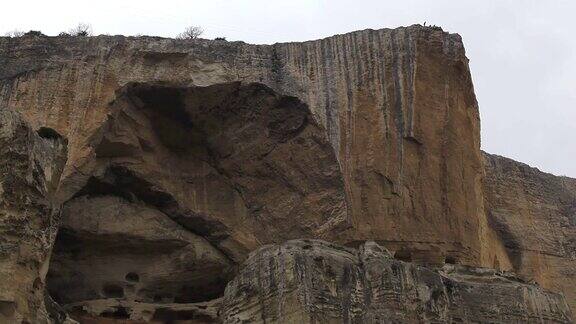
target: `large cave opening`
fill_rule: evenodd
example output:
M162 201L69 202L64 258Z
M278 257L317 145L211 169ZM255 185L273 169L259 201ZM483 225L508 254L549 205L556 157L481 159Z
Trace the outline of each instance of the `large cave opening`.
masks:
M109 167L101 178L91 177L80 191L64 205L62 213L62 225L57 236L47 279L49 292L55 301L62 305L75 305L81 301L86 309L103 302L120 300L132 303L149 303L153 304L206 302L222 296L226 284L235 273L236 263L209 241L212 231L219 229L198 221L194 230L187 229L170 217L182 212L181 208L171 195L154 188L146 180L138 178L129 171L121 168ZM116 314L107 310L106 314Z
M347 209L340 167L323 128L316 123L307 106L296 98L280 95L264 85L233 82L204 87L194 87L156 83L133 83L119 90L110 108L109 120L93 137L91 145L94 158L72 183L83 183L62 208L62 222L53 250L47 281L48 293L65 309L79 317L102 317L137 320L152 320L156 318L216 318L214 308L240 263L250 251L263 244L303 237L322 237L334 230L341 230L347 221Z

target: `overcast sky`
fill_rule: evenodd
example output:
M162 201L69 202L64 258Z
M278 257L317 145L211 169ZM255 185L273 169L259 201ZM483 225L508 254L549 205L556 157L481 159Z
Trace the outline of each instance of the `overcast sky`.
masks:
M153 35L173 37L189 25L199 25L205 29L204 38L225 37L229 40L241 40L251 43L267 43L310 40L366 28L396 27L425 22L443 27L447 31L462 35L470 62L482 119L482 148L486 151L510 157L555 174L576 177L576 3L572 0L481 0L475 1L451 0L373 0L295 0L279 1L265 0L147 1L106 0L94 1L11 1L3 2L0 14L0 34L13 30L40 30L48 35L55 35L82 22L91 24L95 34Z

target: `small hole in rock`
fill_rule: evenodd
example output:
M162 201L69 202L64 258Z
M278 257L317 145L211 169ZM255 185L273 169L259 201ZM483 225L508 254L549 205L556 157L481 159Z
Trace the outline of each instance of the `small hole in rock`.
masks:
M208 301L222 296L226 287L227 281L223 278L219 277L207 282L201 286L189 286L185 285L181 287L178 291L178 293L174 296L173 301L176 303L192 303Z
M445 261L446 264L457 264L457 261L455 257L451 256L446 256Z
M138 274L133 272L130 272L126 274L125 279L128 281L134 282L138 282L139 280L139 276Z
M113 312L111 311L107 311L103 312L100 314L102 317L118 319L128 319L131 317L128 313L126 308L122 307L117 307Z
M120 298L124 297L124 292L123 288L117 285L112 284L108 284L103 287L103 292L106 297L113 298Z
M212 322L214 319L210 317L203 314L199 314L192 310L173 310L165 308L160 308L155 311L153 316L153 320L157 321L161 321L165 323L172 323L176 321L187 321L196 320L199 322L206 322L204 323Z
M40 127L37 131L38 135L43 138L50 139L54 139L54 140L62 138L62 137L58 132L51 128L45 127Z
M34 280L33 284L33 288L37 290L38 289L42 288L43 286L41 279L38 277Z
M409 251L405 250L400 250L395 252L394 257L395 259L400 260L406 262L411 262L412 260L411 254Z
M10 317L14 315L16 309L16 305L14 302L8 301L0 301L0 314L4 315L6 317Z

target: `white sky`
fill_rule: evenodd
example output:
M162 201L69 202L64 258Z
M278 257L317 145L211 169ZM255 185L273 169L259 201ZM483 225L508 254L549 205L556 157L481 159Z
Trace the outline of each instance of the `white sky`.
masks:
M482 148L486 151L510 157L555 174L576 177L576 18L576 1L570 0L451 0L347 0L296 0L282 1L264 0L148 1L103 0L97 1L46 1L4 0L0 8L0 34L13 30L39 30L48 35L55 35L82 22L91 24L95 34L154 35L173 37L189 25L199 25L205 29L204 38L225 37L229 40L242 40L252 44L310 40L366 28L394 27L425 22L441 26L447 31L459 33L463 37L469 58L482 118Z

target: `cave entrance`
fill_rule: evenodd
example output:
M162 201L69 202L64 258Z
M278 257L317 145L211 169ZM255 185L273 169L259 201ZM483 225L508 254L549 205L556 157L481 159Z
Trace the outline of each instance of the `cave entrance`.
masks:
M103 174L103 180L92 176L78 193L64 205L62 219L63 223L57 235L47 279L49 291L55 301L64 306L84 302L88 308L105 300L158 304L206 302L222 296L227 283L235 273L236 263L205 238L209 236L209 226L196 232L188 230L170 217L167 212L178 213L179 206L172 196L154 189L150 183L137 177L128 170L112 167ZM106 311L111 317L116 311Z
M117 92L108 121L93 138L94 159L74 183L84 183L62 207L62 225L56 238L47 279L48 290L55 300L70 311L81 309L84 315L141 320L151 316L159 305L209 303L222 296L227 283L234 276L238 263L260 244L300 237L323 235L347 221L347 211L343 179L337 159L324 130L314 121L307 106L296 98L280 95L263 85L234 82L205 87L190 87L152 83L129 84ZM155 315L162 317L193 317L197 315L163 310ZM323 200L318 200L317 192L323 192ZM200 317L211 316L204 312Z

